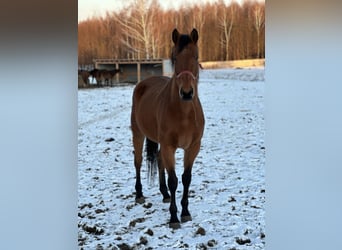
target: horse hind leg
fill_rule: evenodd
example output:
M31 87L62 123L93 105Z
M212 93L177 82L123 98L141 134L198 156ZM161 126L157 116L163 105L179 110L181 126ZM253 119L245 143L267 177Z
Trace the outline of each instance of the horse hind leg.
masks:
M133 136L134 156L134 164L136 172L136 182L135 187L136 193L136 197L135 199L137 203L144 203L145 199L142 192L141 176L140 169L141 171L142 159L142 153L144 140L144 136L141 134L137 132L133 131Z

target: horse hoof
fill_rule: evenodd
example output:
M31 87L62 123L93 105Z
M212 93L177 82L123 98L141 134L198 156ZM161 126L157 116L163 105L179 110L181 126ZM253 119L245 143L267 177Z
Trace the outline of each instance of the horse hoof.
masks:
M135 199L136 203L143 204L145 202L145 198L144 197L140 197Z
M173 229L179 229L181 226L179 222L171 222L173 223L169 223L169 227Z
M182 216L181 218L181 222L193 221L192 220L192 219L191 215L186 215L188 216Z

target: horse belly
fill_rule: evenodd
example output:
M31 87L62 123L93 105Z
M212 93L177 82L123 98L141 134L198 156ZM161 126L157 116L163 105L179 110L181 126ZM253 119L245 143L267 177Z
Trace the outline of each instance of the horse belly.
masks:
M138 114L138 125L141 132L147 137L151 140L157 142L158 137L157 132L157 126L156 119L150 114L140 113L142 114Z
M150 77L138 83L134 91L135 112L136 120L140 131L147 137L155 142L159 142L158 127L158 122L157 115L159 111L161 105L160 104L162 99L160 95L162 91L165 87L169 79L170 78L164 77Z
M137 108L135 116L136 116L136 121L140 131L147 137L151 140L157 142L158 138L158 134L157 133L158 129L156 116L155 111L155 104L149 100L147 96L143 96L138 102Z

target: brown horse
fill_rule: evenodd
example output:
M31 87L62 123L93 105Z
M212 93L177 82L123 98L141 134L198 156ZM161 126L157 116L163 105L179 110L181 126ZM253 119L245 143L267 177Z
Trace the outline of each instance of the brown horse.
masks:
M88 85L89 83L89 79L90 73L88 71L84 70L78 70L78 75L81 76L82 79L85 85Z
M101 75L100 71L98 69L94 68L94 69L90 71L90 75L92 76L92 82L93 82L95 78L97 85L99 85L99 83L101 79L100 80Z
M89 72L92 77L92 83L95 77L96 81L96 82L98 86L105 86L107 83L107 86L113 86L113 78L117 73L121 73L121 71L120 69L108 70L104 70L94 69Z
M140 170L142 161L143 145L145 137L146 139L146 146L148 166L150 168L159 167L159 183L164 202L171 201L169 210L171 215L169 224L171 228L180 228L180 223L177 215L176 196L176 192L178 181L175 170L175 152L178 147L184 149L184 171L182 177L182 181L184 188L181 203L182 207L181 218L182 222L192 220L191 216L188 210L188 194L191 177L193 163L199 151L204 128L204 115L198 95L198 83L199 73L198 50L197 44L198 38L198 33L196 29L193 29L190 35L180 34L175 28L172 33L172 38L174 45L172 52L172 61L174 64L174 73L172 78L160 76L160 77L155 76L144 80L137 84L133 93L133 102L131 116L131 127L133 136L134 156L134 163L136 170L136 201L140 203L144 202L141 183ZM167 188L165 178L165 168L168 174L168 185L171 195L171 200ZM158 152L158 143L161 149ZM155 171L149 170L152 174Z

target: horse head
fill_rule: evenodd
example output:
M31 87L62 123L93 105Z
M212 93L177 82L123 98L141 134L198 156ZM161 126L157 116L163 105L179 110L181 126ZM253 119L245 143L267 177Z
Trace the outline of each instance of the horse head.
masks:
M174 81L177 85L180 98L185 101L191 101L197 94L197 89L199 73L198 52L198 48L197 44L198 38L198 33L196 29L193 29L190 35L186 34L180 34L177 29L174 29L172 33L172 38L174 45L172 49L172 53L171 57L172 63L174 67Z

